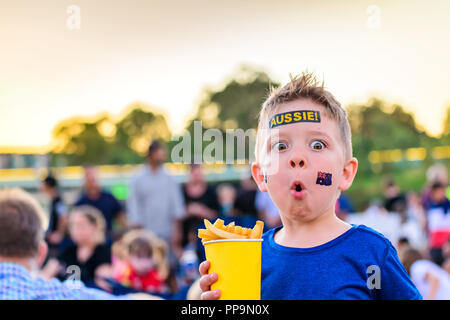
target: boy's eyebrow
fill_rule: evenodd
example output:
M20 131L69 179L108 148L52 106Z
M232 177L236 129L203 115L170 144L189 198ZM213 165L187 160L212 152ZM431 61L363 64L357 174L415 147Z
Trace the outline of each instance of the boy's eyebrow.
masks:
M266 141L268 145L277 138L286 138L284 137L291 135L283 130L277 130L275 135L273 135L274 131L270 132L269 133L268 139ZM305 135L308 135L321 136L325 138L334 142L335 140L330 135L325 132L317 130L309 130L305 132Z
M308 130L307 134L308 132L308 134L317 135L321 135L326 137L331 138L326 132L315 130Z

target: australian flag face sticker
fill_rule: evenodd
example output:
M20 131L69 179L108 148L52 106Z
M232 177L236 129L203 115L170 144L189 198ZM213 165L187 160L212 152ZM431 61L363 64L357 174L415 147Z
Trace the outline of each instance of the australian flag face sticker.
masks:
M316 184L327 186L330 186L332 183L332 175L331 173L319 172L318 171L317 181L316 179Z

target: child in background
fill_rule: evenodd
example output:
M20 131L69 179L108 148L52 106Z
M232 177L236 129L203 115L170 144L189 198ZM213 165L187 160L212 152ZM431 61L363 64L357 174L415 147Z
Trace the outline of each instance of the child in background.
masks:
M140 231L132 231L125 235L122 240L113 246L113 254L114 278L119 283L134 290L139 291L157 294L161 294L166 293L167 289L165 282L168 276L169 270L167 259L167 246L159 239L154 235L148 231L138 230Z

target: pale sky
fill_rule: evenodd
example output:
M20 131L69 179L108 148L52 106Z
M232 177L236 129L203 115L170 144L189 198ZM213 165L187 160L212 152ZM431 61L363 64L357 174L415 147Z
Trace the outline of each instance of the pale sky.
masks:
M116 116L131 102L142 101L166 111L171 129L180 130L192 114L204 86L218 87L235 71L239 64L246 63L260 67L276 80L283 83L289 79L289 73L295 74L307 69L324 78L326 87L345 105L356 102L363 103L372 95L392 103L398 103L414 113L417 121L433 134L440 133L446 106L450 105L450 1L364 1L283 1L191 0L187 1L101 0L0 0L0 146L43 146L50 142L52 129L60 120L75 116L91 116L106 111ZM66 11L71 4L80 7L80 29L70 30L66 23L73 15Z

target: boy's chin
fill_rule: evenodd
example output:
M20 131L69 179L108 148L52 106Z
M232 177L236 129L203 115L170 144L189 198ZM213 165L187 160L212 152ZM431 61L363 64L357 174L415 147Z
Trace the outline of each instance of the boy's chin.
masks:
M307 208L303 206L294 206L296 207L289 208L287 211L287 215L288 215L290 219L298 220L302 220L303 222L307 222L312 220L315 218L313 213Z

